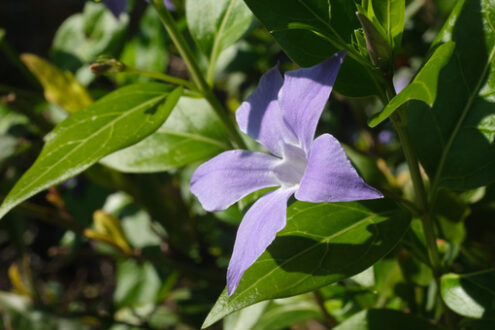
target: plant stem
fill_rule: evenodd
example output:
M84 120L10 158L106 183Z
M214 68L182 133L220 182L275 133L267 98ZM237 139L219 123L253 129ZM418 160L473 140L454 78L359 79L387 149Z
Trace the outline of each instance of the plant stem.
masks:
M191 83L185 80L162 73L143 70L137 68L126 66L122 72L127 73L133 73L145 76L166 82L186 87L192 90L196 89L194 85Z
M319 290L314 290L313 293L315 301L319 307L324 317L327 324L327 325L330 329L334 327L338 324L336 320L333 317L327 310L324 304L324 299Z
M425 236L428 253L431 267L435 275L437 281L442 272L442 267L436 241L433 218L429 207L426 190L424 184L420 171L419 164L411 143L407 129L407 115L405 112L405 105L403 105L390 116L398 135L403 152L407 162L415 194L415 198L421 212L421 217L422 225ZM389 102L396 94L395 89L391 79L387 85L387 96Z
M428 253L432 269L437 279L438 279L442 271L442 267L436 242L436 236L434 230L434 223L428 205L426 192L419 168L418 161L412 147L407 130L407 126L405 118L404 108L400 107L391 117L398 135L409 169L415 193L415 197L422 214L421 219L426 241Z
M229 134L237 146L241 148L246 148L246 146L235 126L228 113L221 104L204 78L200 69L196 61L193 53L185 39L178 29L176 23L168 10L165 6L162 0L152 0L151 2L159 15L162 22L169 35L183 59L189 71L192 80L198 90L202 93L222 122L226 128Z
M438 291L440 296L441 287L440 278L443 272L440 256L436 242L437 240L434 228L434 218L427 198L427 194L421 174L418 161L413 149L407 130L407 115L405 112L405 104L390 116L398 135L402 149L408 165L414 189L416 201L422 213L420 217L426 242L426 247L428 254L430 265L433 272ZM448 308L440 297L440 301L445 311L445 320L449 329L455 329L452 314ZM389 101L396 94L392 82L388 84L387 96Z

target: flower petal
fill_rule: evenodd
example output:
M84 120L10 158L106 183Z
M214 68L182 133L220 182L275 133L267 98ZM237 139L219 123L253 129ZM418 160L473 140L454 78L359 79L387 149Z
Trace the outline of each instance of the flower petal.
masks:
M127 1L125 0L104 0L104 3L117 19L120 15L122 13L125 11L127 5Z
M192 192L199 200L206 211L216 211L225 209L237 201L250 193L263 188L271 187L280 185L271 170L280 160L267 154L253 152L242 150L231 150L222 153L198 167L192 177L190 188Z
M346 52L342 51L337 53L329 59L319 64L309 68L303 68L296 70L285 72L283 87L281 89L279 99L285 121L297 138L301 146L308 152L311 143L314 137L318 121L331 92L338 73Z
M278 231L284 228L286 224L287 201L294 192L294 189L279 189L269 193L258 199L246 213L239 227L236 238L232 256L228 267L227 276L227 289L228 295L232 295L236 289L243 274L258 258L274 240Z
M371 186L367 185L352 166L339 142L331 134L325 134L318 137L312 144L309 153L308 164L300 185L299 189L295 194L296 199L309 202L336 202L371 199L382 198L382 194Z
M174 11L176 8L176 7L172 1L170 0L164 0L164 4L168 10Z
M256 90L250 96L247 101L243 102L236 112L236 118L239 126L242 131L269 149L275 155L282 156L282 148L283 142L293 143L298 141L295 137L284 123L282 113L279 106L278 100L278 94L283 83L282 77L277 66L276 66L263 75Z

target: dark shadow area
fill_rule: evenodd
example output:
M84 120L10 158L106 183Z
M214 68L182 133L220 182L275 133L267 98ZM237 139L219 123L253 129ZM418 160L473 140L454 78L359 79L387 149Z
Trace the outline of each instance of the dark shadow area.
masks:
M393 310L385 309L379 309L375 310L368 310L366 314L367 329L394 330L438 330L437 327L425 320L408 314Z
M63 21L72 14L81 11L85 2L84 0L46 0L42 1L36 0L2 0L0 3L0 28L6 30L6 39L13 48L19 53L30 52L46 58L48 57L50 47L55 33ZM25 84L24 77L18 73L18 69L8 60L3 52L0 52L0 79L1 83L17 86L21 86Z

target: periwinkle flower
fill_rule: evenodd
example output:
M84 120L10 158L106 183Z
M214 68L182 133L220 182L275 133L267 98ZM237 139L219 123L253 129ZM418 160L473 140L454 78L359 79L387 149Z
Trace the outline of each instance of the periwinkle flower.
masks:
M103 0L108 9L112 12L114 16L118 18L125 10L127 5L127 0ZM170 10L175 10L176 8L172 1L170 0L164 0L164 5Z
M343 50L326 61L312 67L286 72L283 79L277 67L273 68L261 78L259 85L246 102L242 103L236 113L236 119L240 129L266 147L273 155L243 150L232 150L224 152L198 167L191 180L191 190L198 198L204 209L208 211L217 211L225 209L245 196L260 189L271 187L278 187L257 200L246 213L239 227L227 273L227 295L233 295L243 274L267 248L275 238L277 232L285 227L288 198L294 194L297 200L311 202L336 202L382 198L381 193L365 183L359 176L347 158L339 142L331 134L324 134L314 139L317 124L328 98L345 55Z
M107 7L112 13L116 18L118 18L122 12L123 13L125 11L127 4L127 0L105 0L103 1Z

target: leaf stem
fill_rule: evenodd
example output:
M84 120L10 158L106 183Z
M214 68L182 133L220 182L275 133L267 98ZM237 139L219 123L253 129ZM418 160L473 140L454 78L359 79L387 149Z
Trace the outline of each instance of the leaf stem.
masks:
M405 112L405 105L402 105L397 111L390 116L398 135L401 146L408 165L415 194L415 198L422 214L420 217L426 242L426 247L428 254L430 265L434 275L435 282L440 293L440 278L443 272L443 268L440 257L437 244L437 239L434 227L434 216L428 203L427 195L423 180L421 176L418 160L412 146L407 129L407 115ZM453 329L455 328L450 311L440 296L441 303L445 311L445 320L448 328ZM396 94L391 79L387 87L388 100L392 99Z
M420 172L418 161L412 147L407 129L407 125L405 122L405 107L400 107L398 111L391 116L392 121L398 134L399 139L401 143L402 149L408 165L415 193L416 201L422 213L421 218L431 265L436 278L440 276L442 271L442 267L436 242L436 238L433 221L428 205L426 191Z
M139 68L130 67L126 65L123 71L121 72L128 73L132 73L141 75L145 76L166 82L186 87L192 90L196 90L196 87L190 82L183 79L171 76L163 73L144 70L138 69Z
M319 307L324 317L327 324L327 325L330 329L336 326L337 326L338 323L330 313L329 313L324 304L324 299L320 291L319 290L315 290L314 292L313 290L314 299L315 301Z
M152 0L151 2L159 15L162 22L169 35L183 59L188 69L195 86L202 93L222 122L233 140L238 147L245 149L247 147L232 121L230 115L222 105L204 78L200 69L196 61L193 53L185 39L178 29L173 17L165 6L162 0Z

